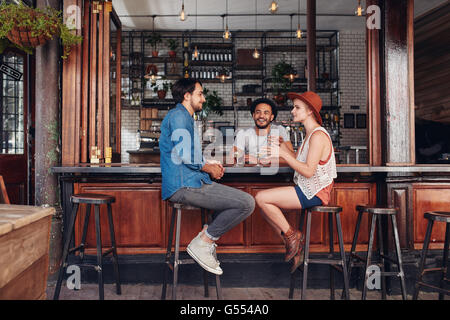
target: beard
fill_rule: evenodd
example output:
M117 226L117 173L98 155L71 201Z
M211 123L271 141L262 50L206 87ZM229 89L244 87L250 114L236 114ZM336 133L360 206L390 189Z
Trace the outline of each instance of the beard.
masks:
M255 124L257 128L261 129L265 129L269 126L271 122L269 121L268 121L264 124L262 125L258 123L260 122L256 121L255 120Z

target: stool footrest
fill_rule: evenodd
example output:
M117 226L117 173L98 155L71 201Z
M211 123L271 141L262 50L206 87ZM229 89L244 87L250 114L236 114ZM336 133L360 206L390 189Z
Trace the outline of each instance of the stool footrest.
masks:
M113 253L114 248L111 248L107 250L101 255L104 257L111 253Z
M70 248L68 252L70 253L68 254L75 252L79 250L84 249L84 245L79 245L79 246L71 248Z
M342 261L341 260L331 259L309 259L308 258L307 263L318 264L323 264L338 265L342 265Z
M402 276L400 272L380 272L380 276L389 277L389 276L400 277Z
M429 284L424 282L417 282L417 285L422 286L424 286L432 289L438 292L443 294L450 295L450 290L441 288L434 285Z
M380 258L383 258L389 261L390 262L398 265L399 264L398 260L390 258L390 257L383 254L380 254Z
M428 268L423 270L422 273L422 274L434 272L444 272L446 271L445 268L441 267L438 267L434 268Z

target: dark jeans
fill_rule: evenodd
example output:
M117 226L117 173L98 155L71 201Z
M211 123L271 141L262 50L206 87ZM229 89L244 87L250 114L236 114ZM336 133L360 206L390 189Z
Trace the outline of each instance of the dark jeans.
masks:
M206 233L212 240L218 240L221 236L247 218L253 212L255 205L255 199L249 194L240 190L224 185L213 182L210 184L203 184L201 188L184 187L175 192L169 199L171 201L185 204L214 211L211 222L208 227Z

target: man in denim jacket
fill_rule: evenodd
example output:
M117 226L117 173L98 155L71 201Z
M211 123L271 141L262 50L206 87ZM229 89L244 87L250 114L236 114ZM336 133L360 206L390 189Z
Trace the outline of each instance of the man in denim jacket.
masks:
M188 254L206 270L219 275L223 273L216 258L215 250L216 246L215 242L225 233L247 218L254 210L255 202L252 196L240 190L213 182L210 178L218 180L224 175L224 169L220 163L206 162L203 156L201 142L195 129L193 117L194 112L201 111L205 99L201 82L197 80L184 78L179 80L173 85L172 92L173 97L177 103L176 107L168 112L161 125L161 136L159 142L161 157L160 163L162 175L162 199L207 209L214 211L212 222L204 227L200 232L190 243L187 248Z

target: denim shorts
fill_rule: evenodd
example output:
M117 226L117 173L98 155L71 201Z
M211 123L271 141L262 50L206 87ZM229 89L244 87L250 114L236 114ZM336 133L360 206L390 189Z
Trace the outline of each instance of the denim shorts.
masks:
M322 200L316 196L315 196L309 200L307 198L298 185L295 185L295 189L300 202L303 209L306 209L314 206L318 206L322 205Z

